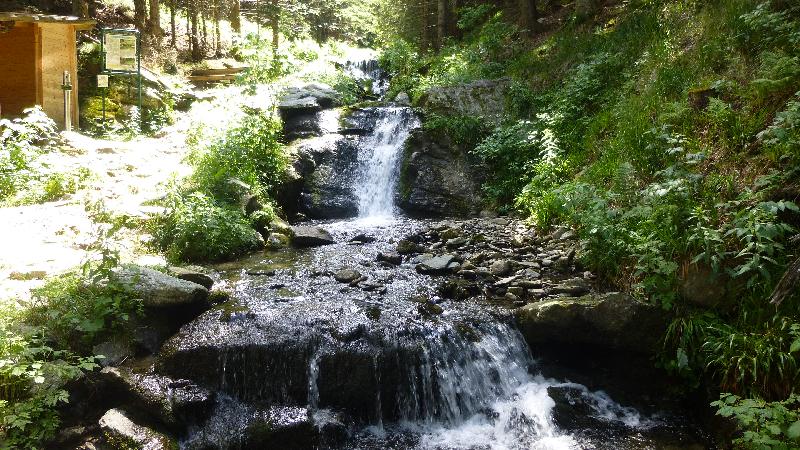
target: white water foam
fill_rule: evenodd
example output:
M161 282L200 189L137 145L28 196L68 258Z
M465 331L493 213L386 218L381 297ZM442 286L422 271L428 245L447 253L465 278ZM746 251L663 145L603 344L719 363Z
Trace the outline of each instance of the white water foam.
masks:
M399 175L399 165L403 147L412 130L418 126L418 120L408 108L396 108L381 108L377 110L379 116L373 133L361 142L361 162L362 172L356 186L356 194L359 201L359 217L364 218L391 217L395 214L395 191Z

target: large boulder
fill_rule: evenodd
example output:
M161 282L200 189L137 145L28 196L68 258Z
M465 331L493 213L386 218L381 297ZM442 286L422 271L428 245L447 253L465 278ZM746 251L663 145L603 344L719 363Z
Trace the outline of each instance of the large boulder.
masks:
M584 346L598 346L614 350L638 353L653 353L659 346L666 328L666 318L664 313L659 307L641 302L625 294L613 293L614 294L591 295L548 300L530 304L516 310L515 314L519 327L531 347L535 350L537 346L556 344L579 347Z
M310 83L302 86L290 87L285 91L280 99L278 108L283 124L284 137L289 142L299 138L324 135L323 125L324 119L323 110L331 108L339 103L340 95L329 86L321 83Z
M476 215L480 212L482 200L480 194L481 179L480 172L465 150L451 141L448 136L436 136L424 130L414 130L406 144L403 164L400 176L400 206L409 213L417 215L450 216Z
M504 115L506 106L506 97L510 87L510 80L506 79L497 80L478 80L470 83L450 86L442 86L429 88L420 98L418 104L427 111L445 115L479 116L498 124Z
M358 215L358 202L354 193L353 183L356 178L358 167L358 145L352 138L334 134L298 142L290 151L294 160L292 170L295 175L294 187L289 187L293 193L282 196L282 206L287 205L289 210L298 210L309 217L317 219L343 218Z
M306 407L280 406L272 406L266 409L258 408L223 397L218 403L210 420L182 441L182 447L188 450L216 448L235 448L244 450L273 449L301 450L318 448L320 443L324 443L325 426L331 427L328 422L317 421Z
M288 112L307 111L317 111L335 106L340 101L340 96L336 91L326 84L313 82L300 86L296 86L286 89L279 101L278 107L282 115Z
M133 292L142 299L145 308L155 309L179 307L191 307L206 304L209 293L208 289L197 283L179 279L150 268L130 266L118 270L115 274L115 280Z
M320 227L312 226L297 226L292 228L294 235L292 239L293 244L298 247L313 247L332 244L336 242L327 231Z
M101 371L101 375L107 383L110 394L130 405L138 411L157 420L174 431L178 432L189 425L198 424L210 414L214 399L213 393L186 380L175 380L159 375L142 374L134 373L127 369L106 367Z
M175 440L164 434L136 423L123 411L118 409L111 409L104 414L100 420L99 424L104 436L108 448L119 449L156 450L177 450L178 446Z

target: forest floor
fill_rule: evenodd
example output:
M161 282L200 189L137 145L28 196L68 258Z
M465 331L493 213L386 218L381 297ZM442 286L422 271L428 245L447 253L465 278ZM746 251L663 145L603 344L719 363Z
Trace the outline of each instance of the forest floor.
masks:
M184 160L187 150L185 137L190 125L188 116L176 115L176 123L164 129L154 137L136 137L130 140L114 140L96 139L77 133L64 133L66 144L61 150L47 155L49 163L66 171L84 167L90 169L93 175L84 189L64 200L42 204L0 208L0 300L12 298L24 299L30 297L30 290L42 284L45 277L79 266L87 257L87 247L96 240L96 230L85 204L100 201L104 210L109 213L134 219L144 218L156 208L145 204L164 195L166 183L175 176L185 175L189 169ZM124 233L118 244L124 257L154 260L154 255L142 255L141 236L134 232Z

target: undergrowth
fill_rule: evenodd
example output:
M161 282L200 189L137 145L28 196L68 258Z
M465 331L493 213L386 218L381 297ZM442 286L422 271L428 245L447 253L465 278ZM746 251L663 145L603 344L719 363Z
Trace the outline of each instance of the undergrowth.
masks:
M800 384L800 297L796 294L776 307L766 301L787 266L800 255L797 243L800 160L800 6L785 1L733 0L702 2L687 0L641 0L608 5L602 15L586 21L568 17L559 29L528 42L489 5L462 9L459 23L464 39L451 41L437 53L426 53L403 41L391 44L382 55L382 64L393 74L392 93L407 92L418 102L429 88L503 76L511 81L502 123L487 128L488 118L427 115L425 126L430 131L442 131L468 148L487 168L485 200L497 209L516 209L542 230L560 224L570 224L581 237L580 263L600 276L602 281L662 307L674 317L658 364L683 377L690 387L713 382L725 393L715 405L721 415L737 418L745 430L735 444L755 448L792 448L798 446L797 388ZM686 280L705 276L719 292L694 292Z

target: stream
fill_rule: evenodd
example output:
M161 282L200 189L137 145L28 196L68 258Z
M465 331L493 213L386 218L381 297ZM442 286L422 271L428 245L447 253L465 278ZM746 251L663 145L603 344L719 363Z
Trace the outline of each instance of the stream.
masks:
M232 448L451 449L630 449L707 448L705 437L686 410L656 393L641 394L633 388L623 401L608 393L603 381L589 386L573 380L592 379L593 375L559 367L557 362L533 356L507 306L482 299L480 295L461 301L442 298L438 289L443 277L421 274L415 268L421 257L405 258L399 265L380 260L409 235L452 225L484 226L484 219L438 220L408 218L395 206L402 148L411 131L421 124L410 108L388 105L375 108L375 126L370 134L358 137L358 165L351 191L359 206L356 218L312 222L330 232L335 244L305 249L287 249L258 254L214 267L222 283L233 290L232 300L211 310L184 327L163 349L156 370L171 377L192 380L218 392L216 404L207 422L195 425L180 443L186 449ZM258 423L297 430L291 439L280 444L252 444ZM349 65L370 78L376 68L364 62ZM610 381L607 387L625 392L624 380Z

